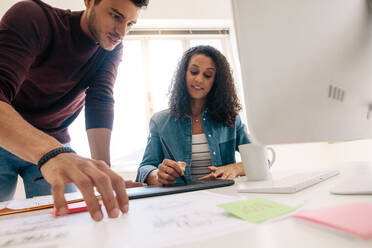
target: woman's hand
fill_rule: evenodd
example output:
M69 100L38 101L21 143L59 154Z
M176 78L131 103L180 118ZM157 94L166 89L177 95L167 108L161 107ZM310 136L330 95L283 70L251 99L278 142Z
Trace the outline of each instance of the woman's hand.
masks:
M125 182L126 188L130 188L137 187L147 186L147 184L139 182L135 182L131 180L125 180Z
M231 164L219 167L211 166L208 167L212 172L209 174L200 178L201 179L217 178L226 179L233 179L237 176L242 176L245 174L244 171L243 164L241 163L234 163L236 164Z
M148 185L160 185L159 181L158 180L158 173L159 169L158 169L151 171L148 175L146 181Z
M176 179L181 176L185 174L184 173L186 167L186 163L184 162L177 162L172 160L166 159L165 158L161 164L159 164L157 172L157 179L158 183L165 185L173 185ZM148 183L150 184L149 180Z

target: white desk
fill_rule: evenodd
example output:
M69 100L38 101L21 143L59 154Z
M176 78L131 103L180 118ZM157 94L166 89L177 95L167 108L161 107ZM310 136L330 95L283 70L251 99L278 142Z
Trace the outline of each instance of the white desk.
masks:
M237 247L251 247L274 248L304 248L325 247L329 248L333 247L342 248L372 247L372 240L365 241L349 236L343 236L343 235L310 223L292 218L287 218L270 223L259 224L256 228L238 232L193 244L189 246L179 246L182 247ZM218 189L212 190L223 194L238 195L242 198L248 199L254 197L260 197L289 204L295 205L299 202L305 202L303 209L313 209L359 201L365 201L372 202L372 196L351 196L333 195L328 192L329 187L338 180L337 176L294 194L263 194L241 193L236 193L236 186L232 186L227 189Z
M273 248L280 247L285 248L298 247L305 248L310 247L365 248L372 248L372 240L363 240L349 236L342 235L316 225L312 225L303 221L288 217L276 221L248 226L242 230L198 241L183 243L171 247L211 247L215 248L220 247L252 247ZM72 215L67 218L72 218L77 224L85 222L84 231L81 230L74 234L68 245L70 247L81 247L81 238L85 237L90 243L88 247L142 247L141 240L146 240L147 237L141 234L141 227L136 226L136 222L146 225L146 220L142 219L140 213L136 212L134 208L139 208L145 204L149 204L155 198L148 198L131 201L129 214L115 219L106 219L98 224L92 221L87 213ZM360 201L367 202L372 202L372 196L351 196L333 195L328 192L329 187L333 185L339 178L337 176L294 194L262 194L236 193L236 185L228 187L209 190L209 191L227 196L235 196L245 200L254 197L260 197L288 204L294 206L300 203L304 203L303 209L312 209ZM45 216L46 213L50 213L50 209L31 213L6 216L0 218L0 225L8 220L19 220L24 219L30 216ZM129 244L125 242L129 238L125 235L131 233L131 228L135 228L138 236L138 244ZM171 233L163 233L157 236L157 239L166 241ZM50 245L44 247L68 247L59 243L58 245ZM162 196L157 199L165 199L172 196ZM22 247L34 247L31 242L28 246L22 245ZM159 243L154 243L153 247L157 247ZM6 247L15 247L13 246L3 246Z

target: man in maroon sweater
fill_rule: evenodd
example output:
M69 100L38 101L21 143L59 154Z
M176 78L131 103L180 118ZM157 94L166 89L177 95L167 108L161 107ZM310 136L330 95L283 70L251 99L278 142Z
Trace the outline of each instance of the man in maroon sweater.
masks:
M27 197L52 193L55 206L60 214L67 214L67 207L64 195L66 185L73 183L79 188L87 204L90 214L94 220L101 220L103 216L94 192L94 186L100 192L109 217L116 217L128 211L128 199L124 180L109 168L110 162L109 147L113 118L113 87L122 54L122 39L136 21L139 10L147 5L149 0L85 0L86 11L74 12L54 8L38 0L27 0L19 2L9 9L0 22L0 201L9 200L13 195L19 173L23 178ZM85 105L86 126L92 159L87 159L76 154L68 146L70 139L67 128L78 115ZM35 177L43 175L43 179L34 182Z

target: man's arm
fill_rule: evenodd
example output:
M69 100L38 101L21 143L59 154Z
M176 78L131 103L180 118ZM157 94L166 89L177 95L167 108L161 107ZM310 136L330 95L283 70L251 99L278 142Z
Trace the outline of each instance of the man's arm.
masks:
M64 195L65 184L70 183L74 183L80 190L87 204L90 213L93 219L100 220L103 216L97 199L94 193L94 185L102 195L104 204L110 217L117 217L119 214L119 208L123 213L128 211L128 198L125 189L125 183L123 179L109 168L105 162L84 158L72 153L62 153L47 161L43 166L41 171L46 181L50 183L55 206L61 214L67 214L67 204ZM43 155L53 149L62 146L57 140L35 128L24 120L10 105L0 100L0 146L23 159L36 164ZM114 189L116 193L116 198L113 193Z
M93 159L99 160L103 160L106 164L110 166L111 165L110 158L110 148L111 130L107 128L95 128L93 129L89 129L88 128L87 133L92 160Z
M110 159L110 144L111 130L106 128L97 128L93 129L88 129L87 132L88 138L91 154L92 159L105 161L107 165L111 166ZM125 180L126 188L138 187L145 186L146 184L139 182L134 182L131 180Z
M37 164L38 160L46 153L55 148L63 146L56 139L35 128L27 122L6 102L0 101L0 146L23 159L32 163Z

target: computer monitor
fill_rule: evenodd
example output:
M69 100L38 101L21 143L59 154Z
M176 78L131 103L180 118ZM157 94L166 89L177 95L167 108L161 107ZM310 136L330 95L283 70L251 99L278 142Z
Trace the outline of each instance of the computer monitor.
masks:
M245 107L250 135L258 142L265 144L301 143L328 141L346 141L372 138L372 40L371 9L366 0L232 0L234 22L242 75Z

